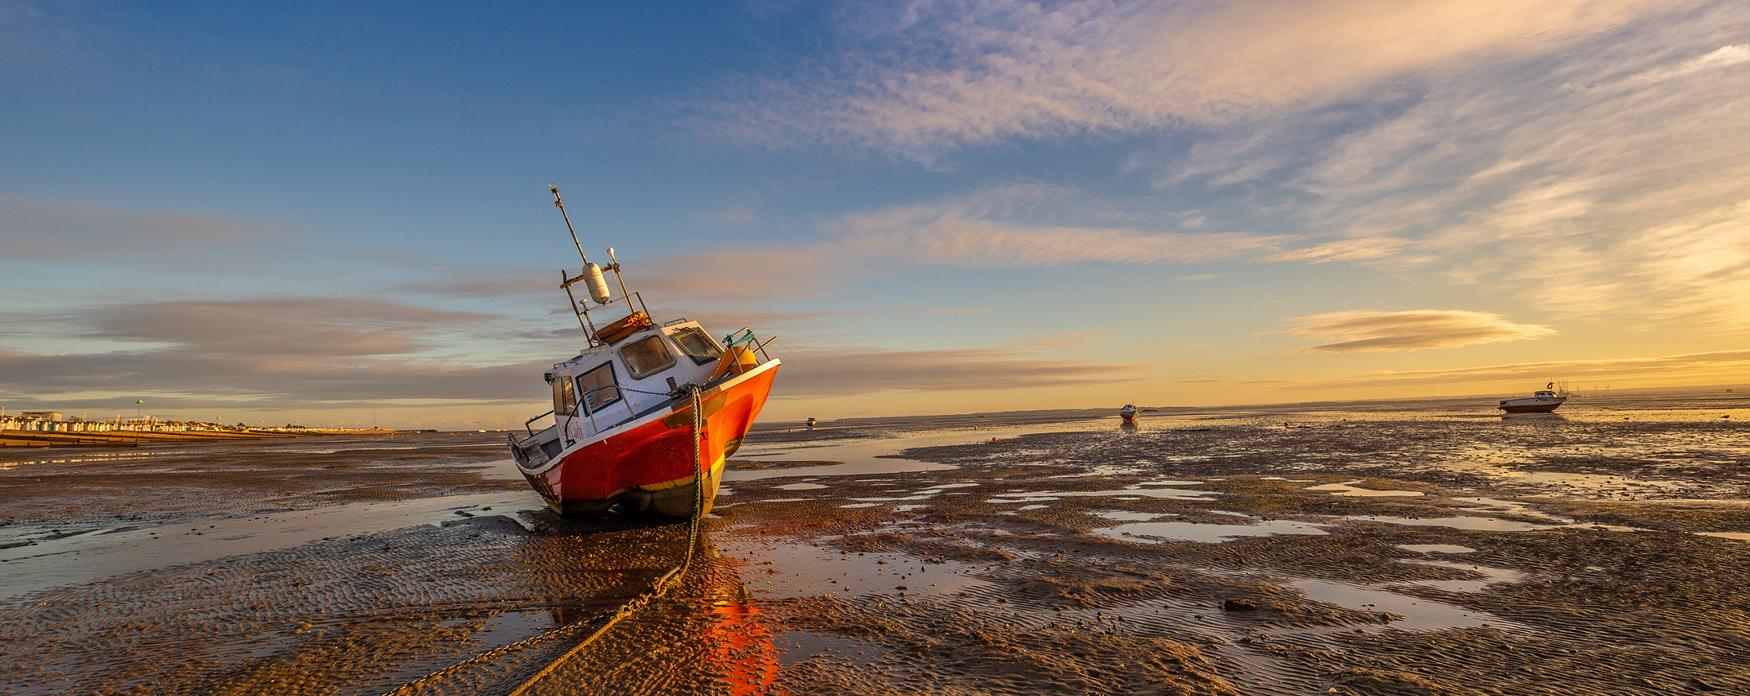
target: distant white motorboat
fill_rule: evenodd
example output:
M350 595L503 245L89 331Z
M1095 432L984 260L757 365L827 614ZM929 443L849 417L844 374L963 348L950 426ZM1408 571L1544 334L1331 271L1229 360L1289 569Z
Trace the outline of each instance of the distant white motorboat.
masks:
M1133 404L1126 404L1120 409L1119 414L1124 422L1132 422L1135 420L1138 410Z
M1545 413L1552 412L1564 403L1567 397L1562 395L1558 395L1554 390L1554 382L1552 382L1547 384L1545 389L1534 392L1533 396L1528 398L1508 399L1499 401L1498 408L1507 413Z

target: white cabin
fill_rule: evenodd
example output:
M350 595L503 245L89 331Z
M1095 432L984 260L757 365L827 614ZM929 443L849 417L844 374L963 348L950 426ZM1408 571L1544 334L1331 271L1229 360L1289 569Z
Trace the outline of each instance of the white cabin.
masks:
M724 349L698 322L682 319L641 330L613 343L593 346L570 360L557 364L544 375L553 390L553 413L564 449L659 409L671 408L674 397L689 384L704 384L711 375Z

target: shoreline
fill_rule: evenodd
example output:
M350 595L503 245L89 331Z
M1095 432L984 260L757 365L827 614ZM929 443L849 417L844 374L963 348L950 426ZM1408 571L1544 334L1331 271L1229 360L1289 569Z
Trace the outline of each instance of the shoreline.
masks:
M0 448L100 448L105 447L120 448L137 447L142 445L208 443L219 441L245 441L308 436L369 435L394 436L395 430L357 431L315 430L296 432L285 432L261 430L231 431L60 431L0 430Z

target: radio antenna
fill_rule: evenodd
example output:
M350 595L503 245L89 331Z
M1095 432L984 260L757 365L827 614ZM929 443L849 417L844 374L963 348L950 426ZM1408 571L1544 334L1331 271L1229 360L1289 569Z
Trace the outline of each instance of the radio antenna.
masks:
M566 211L560 194L559 187L554 183L550 182L549 186L555 202L555 205L561 213L579 255L585 265L589 264L587 257L582 248L578 237Z

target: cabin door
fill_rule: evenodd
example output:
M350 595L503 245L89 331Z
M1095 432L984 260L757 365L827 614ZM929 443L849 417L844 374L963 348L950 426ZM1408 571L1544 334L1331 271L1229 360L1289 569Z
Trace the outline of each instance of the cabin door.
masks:
M559 374L553 377L552 385L554 401L553 411L558 430L561 434L564 447L569 447L582 437L582 431L575 387L570 375Z

